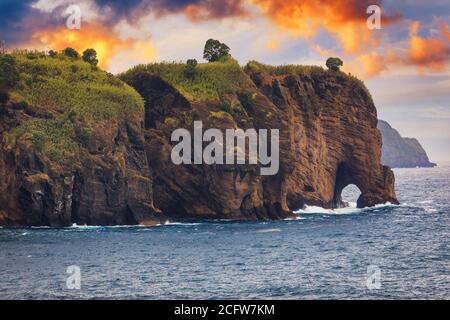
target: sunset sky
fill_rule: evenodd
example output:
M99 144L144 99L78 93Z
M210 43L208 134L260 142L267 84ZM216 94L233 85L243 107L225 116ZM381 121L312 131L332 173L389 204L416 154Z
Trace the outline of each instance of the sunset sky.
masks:
M373 96L381 119L386 120L404 136L418 138L433 161L450 160L450 0L370 0L317 0L313 1L291 0L134 0L126 1L104 0L0 0L0 40L4 40L9 48L61 49L70 46L80 51L92 46L99 52L100 66L116 74L136 64L157 61L185 60L191 58L202 60L202 49L207 38L217 38L232 48L231 53L242 65L252 59L269 64L323 64L329 56L340 56L344 62L344 70L364 79ZM378 4L383 10L380 30L369 30L366 25L368 5ZM81 8L81 30L72 30L66 27L67 9L73 3Z

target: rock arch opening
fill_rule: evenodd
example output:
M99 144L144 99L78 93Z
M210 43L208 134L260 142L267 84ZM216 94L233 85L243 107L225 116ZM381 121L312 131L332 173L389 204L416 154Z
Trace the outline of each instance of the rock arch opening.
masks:
M339 165L336 176L335 187L333 201L333 207L336 208L346 207L357 202L362 193L362 191L356 180L355 176L352 171L350 167L347 163L344 162Z
M354 184L349 184L342 190L341 195L341 200L345 206L357 207L357 201L361 194L362 194L360 189Z

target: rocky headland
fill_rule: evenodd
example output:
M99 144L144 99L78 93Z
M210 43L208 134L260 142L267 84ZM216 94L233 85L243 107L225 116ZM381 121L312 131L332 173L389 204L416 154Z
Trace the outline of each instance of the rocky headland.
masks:
M383 144L382 147L382 156L381 160L384 165L394 168L436 167L436 163L431 163L426 152L417 139L401 137L398 131L390 126L390 124L382 120L378 120L378 128L382 135Z
M377 127L377 112L369 92L361 81L344 73L306 66L271 67L250 61L244 69L233 60L198 65L194 75L186 75L184 64L155 64L138 66L116 77L79 60L33 53L15 55L20 80L0 106L0 226L68 226L74 223L91 225L156 224L167 220L200 219L282 219L292 216L293 212L308 204L330 208L342 206L341 192L348 184L355 184L361 191L357 207L365 207L387 202L397 203L394 187L394 175L391 169L381 164L381 135ZM205 128L280 129L280 167L276 176L259 175L259 165L175 165L171 160L171 134L177 127L192 130L192 123L201 119Z

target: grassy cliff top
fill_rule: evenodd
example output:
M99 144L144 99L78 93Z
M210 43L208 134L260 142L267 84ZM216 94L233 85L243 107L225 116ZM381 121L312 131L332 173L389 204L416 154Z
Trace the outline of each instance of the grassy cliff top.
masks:
M260 63L256 61L249 61L245 67L245 71L259 71L264 72L273 76L282 75L295 74L299 75L304 74L323 73L327 71L320 66L310 65L286 65L274 66Z
M21 51L12 53L14 58L19 80L8 92L11 102L24 105L36 112L36 116L25 121L9 132L5 132L3 142L6 149L12 149L20 142L26 145L31 144L46 158L53 162L58 163L66 162L78 154L80 148L88 145L93 130L98 122L112 120L126 119L136 114L143 113L144 105L142 97L132 88L110 73L102 71L95 66L76 58L72 58L59 54L54 57L35 51Z
M263 72L273 76L298 75L317 75L332 74L341 77L345 79L354 86L362 89L366 94L368 98L372 100L371 94L362 80L353 75L338 71L339 72L327 70L320 66L310 65L286 65L274 66L260 63L256 61L250 61L244 68L246 72Z
M142 65L138 65L123 73L118 77L125 81L137 73L142 72L148 72L157 74L175 88L188 99L193 100L219 100L223 95L232 94L252 86L251 81L240 66L233 58L222 61L198 64L195 68L194 74L191 77L186 75L187 64L174 62L170 63L165 62Z
M38 108L44 108L51 112L61 113L70 112L75 113L77 117L87 120L105 120L127 114L143 111L143 100L135 90L111 74L103 71L79 59L69 58L60 54L56 57L51 57L39 52L25 52L12 53L16 60L20 81L10 93L12 101L23 102Z

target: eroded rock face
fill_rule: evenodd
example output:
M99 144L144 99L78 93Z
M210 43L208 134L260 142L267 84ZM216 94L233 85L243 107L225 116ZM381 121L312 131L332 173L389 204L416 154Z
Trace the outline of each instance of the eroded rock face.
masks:
M178 104L170 103L181 100L176 91L171 91L169 85L162 91L171 93L172 97L162 100L143 90L156 82L165 87L157 76L143 73L138 75L139 83L130 82L144 97L147 102L146 109L156 110L146 122L146 145L149 162L154 170L154 204L169 218L278 219L288 217L293 211L302 208L306 203L330 208L342 205L341 192L346 185L355 184L362 191L357 206L362 207L388 202L397 203L394 187L394 175L390 169L381 165L381 138L377 127L376 109L368 94L360 85L344 75L334 73L306 76L281 76L273 77L260 72L248 74L255 84L244 89L252 96L252 100L241 104L237 96L230 95L228 99L233 104L241 105L242 110L233 113L233 117L224 115L217 117L217 108L213 102L190 102L186 100ZM233 127L263 129L280 129L280 170L276 176L260 176L257 166L239 165L174 165L170 159L171 144L170 135L175 128L185 128L192 131L193 120L201 120L205 128L218 128L222 130ZM172 116L166 117L170 109Z
M97 125L88 146L69 164L55 165L45 160L31 145L20 144L10 151L2 143L0 158L0 225L39 225L66 226L74 223L96 225L137 224L155 224L169 219L176 220L193 218L234 219L279 219L291 216L293 211L301 208L306 204L317 205L329 208L342 206L341 191L349 184L355 184L362 191L357 206L362 207L388 202L397 203L394 187L394 175L390 169L381 165L381 138L377 126L376 109L370 97L363 87L343 74L330 72L308 75L271 76L265 73L248 71L252 82L239 93L225 97L233 107L232 115L222 110L219 101L190 101L156 75L142 72L129 81L147 102L145 115L121 121L111 121ZM173 143L169 140L174 129L181 128L192 130L194 120L201 120L205 130L209 128L280 129L280 171L274 176L260 176L258 165L174 165L170 157ZM0 142L4 133L31 117L26 111L9 104L1 107L0 130Z
M48 161L29 143L18 142L16 146L10 150L2 142L0 157L0 226L68 226L75 223L81 225L116 225L160 222L159 211L154 209L152 201L152 178L145 153L143 131L142 118L131 118L121 122L111 121L99 123L92 133L89 145L72 159L64 164L56 164ZM30 118L30 111L9 103L0 107L0 141L3 141L3 134ZM41 116L33 113L33 117Z

